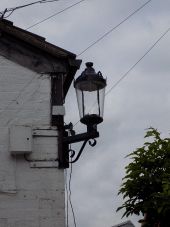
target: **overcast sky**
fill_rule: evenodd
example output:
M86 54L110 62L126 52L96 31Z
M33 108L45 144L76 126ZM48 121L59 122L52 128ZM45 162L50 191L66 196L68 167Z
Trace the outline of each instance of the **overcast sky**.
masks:
M76 217L77 227L110 227L128 219L121 220L122 212L116 213L117 207L121 205L122 201L121 197L117 195L122 178L125 173L124 167L130 161L124 157L135 149L143 144L145 129L152 126L161 131L163 136L169 135L170 125L170 31L139 64L106 96L105 107L104 122L99 126L100 136L97 145L93 148L87 145L81 158L73 167L72 184L72 200ZM100 70L107 79L107 91L111 88L144 54L170 26L170 0L152 0L148 5L120 26L100 42L78 57L83 60L81 68L77 74L77 76L83 71L85 62L90 61L94 62L94 68L98 71ZM123 20L123 19L148 0L85 0L82 3L51 19L30 29L31 32L38 34L46 38L46 40L58 46L77 54L81 53L90 44ZM26 28L74 3L78 2L78 0L59 0L58 2L31 6L26 8L15 11L8 19L12 20L17 27ZM74 89L70 88L66 102L66 115L65 122L77 122L79 118ZM1 0L0 10L4 10L5 8L18 6L26 3L30 3L35 0ZM128 218L138 227L138 221L141 217L133 216ZM85 127L79 123L75 128L77 132L85 130ZM74 226L70 219L70 227Z

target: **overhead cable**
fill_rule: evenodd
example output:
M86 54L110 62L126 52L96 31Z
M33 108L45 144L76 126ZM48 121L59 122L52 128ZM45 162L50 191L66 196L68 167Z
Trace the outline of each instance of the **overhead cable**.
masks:
M0 12L1 18L1 19L6 18L7 18L16 10L29 6L40 3L46 3L58 1L60 0L40 0L38 1L27 4L16 7L10 8L6 8L4 11ZM7 13L9 13L6 17L5 14Z
M124 73L117 82L113 84L113 86L106 92L105 97L115 88L119 85L117 84L120 84L121 81L126 78L131 71L135 68L137 64L141 62L141 60L145 58L152 49L164 38L162 37L165 37L170 30L170 27L162 34L161 35L151 46L142 56L142 57L139 58L139 60L137 60L135 64L133 64L125 74ZM73 126L74 128L80 121L80 120L76 122Z
M107 92L105 96L107 96L120 82L127 77L127 76L135 67L149 52L153 49L166 34L170 31L170 26L157 40L145 53L136 63L132 65L126 73L113 85Z
M112 32L118 28L119 26L125 22L135 14L143 8L153 0L150 0L144 3L144 4L134 11L129 15L125 18L119 23L108 31L108 32L105 33L95 41L93 42L86 48L77 55L78 56L82 55L82 54L88 50L102 40Z
M72 202L72 197L71 199L72 194L71 187L72 174L73 170L72 163L69 165L71 165L70 169L69 182L69 189L68 187L69 191L69 200L72 213L73 217L74 225L74 227L77 227L76 219L74 210Z
M67 181L67 169L65 169L64 173L65 171L65 186L66 196L65 194L66 202L66 227L69 227L68 220L68 205L69 205L68 201L69 203L68 199L69 195Z
M38 25L56 16L66 11L79 4L84 1L86 0L82 0L80 1L79 1L65 8L60 11L59 11L44 19L26 28L25 30L29 30L29 29Z

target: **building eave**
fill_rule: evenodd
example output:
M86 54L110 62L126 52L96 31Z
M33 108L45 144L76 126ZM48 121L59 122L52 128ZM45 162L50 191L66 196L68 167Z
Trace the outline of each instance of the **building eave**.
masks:
M46 41L45 38L37 35L28 31L15 26L14 26L12 22L5 20L0 20L0 31L3 32L4 32L12 36L13 36L21 41L25 42L37 48L41 49L41 51L44 51L55 57L66 58L76 58L76 56L75 54L68 51L52 44Z
M66 75L64 79L64 95L66 95L73 80L77 70L79 69L81 64L81 60L76 59L76 55L75 54L63 49L48 42L42 37L25 30L18 27L14 26L12 22L7 20L0 20L0 54L8 59L17 63L36 72L41 73L45 73L56 72L63 73Z

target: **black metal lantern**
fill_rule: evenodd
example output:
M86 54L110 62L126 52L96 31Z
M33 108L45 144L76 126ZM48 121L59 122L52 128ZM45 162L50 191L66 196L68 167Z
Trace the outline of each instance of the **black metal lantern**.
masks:
M87 68L83 71L81 75L75 80L74 85L76 91L78 104L80 116L80 121L84 124L88 126L96 125L102 122L103 120L104 100L105 95L106 79L104 79L101 73L101 72L96 73L93 67L93 63L91 62L87 62L89 63L86 63Z
M80 120L83 124L87 125L87 132L79 134L76 134L73 128L73 123L64 126L63 148L64 160L60 160L61 163L66 163L67 168L69 165L69 163L73 163L77 161L81 155L86 144L88 141L90 146L95 146L97 142L95 139L99 137L99 133L97 130L97 125L103 121L103 117L104 101L105 96L106 78L105 80L100 72L96 73L93 67L93 63L89 62L85 64L87 67L78 78L74 81L74 86L76 90L78 104L80 116ZM83 143L79 151L76 156L76 153L73 149L69 148L69 144L75 143L83 141ZM70 154L70 159L69 157Z

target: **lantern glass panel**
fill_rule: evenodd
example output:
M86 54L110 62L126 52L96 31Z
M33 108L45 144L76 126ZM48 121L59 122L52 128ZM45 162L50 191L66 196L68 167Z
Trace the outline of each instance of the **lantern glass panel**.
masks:
M100 123L103 119L104 102L105 92L105 84L103 84L103 81L91 80L87 80L89 81L82 81L78 83L77 82L76 88L77 98L80 116L82 123L83 121L83 119L90 116L91 120L93 117L93 121L96 117Z

